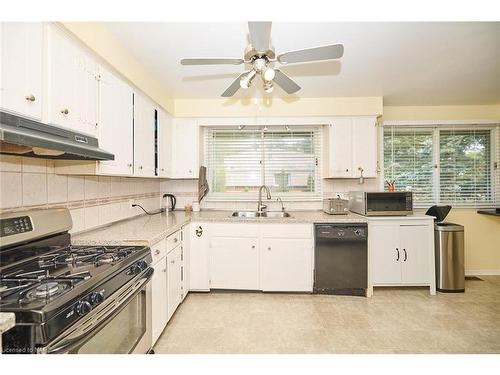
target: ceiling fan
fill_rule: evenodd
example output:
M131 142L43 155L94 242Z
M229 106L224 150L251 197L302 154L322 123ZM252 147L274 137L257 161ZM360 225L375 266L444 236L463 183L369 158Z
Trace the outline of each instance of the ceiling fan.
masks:
M257 74L261 76L263 83L264 91L268 93L272 92L275 84L279 85L287 94L292 94L298 91L301 87L280 70L273 66L278 63L283 65L287 64L337 59L342 58L344 49L343 44L336 44L293 51L287 52L276 56L274 48L271 44L271 22L248 22L249 29L250 43L245 50L243 59L237 58L189 58L181 59L181 65L234 65L247 64L251 66L251 69L245 71L222 93L221 97L231 97L236 93L239 88L248 89Z

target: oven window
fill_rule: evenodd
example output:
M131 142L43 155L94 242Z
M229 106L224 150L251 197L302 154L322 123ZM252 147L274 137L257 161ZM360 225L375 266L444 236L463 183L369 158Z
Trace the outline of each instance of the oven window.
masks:
M110 321L100 330L86 342L71 352L81 354L122 354L131 353L145 333L147 328L146 315L146 294L144 290L134 298Z

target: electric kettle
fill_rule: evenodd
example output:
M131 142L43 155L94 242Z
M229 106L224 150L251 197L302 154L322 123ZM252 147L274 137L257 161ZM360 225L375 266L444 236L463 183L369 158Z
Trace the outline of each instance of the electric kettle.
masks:
M168 211L171 211L175 210L176 202L176 197L172 194L165 194L164 193L163 198L167 198L167 205Z

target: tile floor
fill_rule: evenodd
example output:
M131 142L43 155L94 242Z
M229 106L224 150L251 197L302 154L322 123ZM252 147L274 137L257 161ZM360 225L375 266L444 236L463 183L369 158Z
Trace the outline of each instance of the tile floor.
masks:
M155 353L374 353L500 353L500 275L466 282L466 293L429 295L427 288L377 288L372 299L359 297L292 294L219 292L205 293L191 293L178 309L155 346Z

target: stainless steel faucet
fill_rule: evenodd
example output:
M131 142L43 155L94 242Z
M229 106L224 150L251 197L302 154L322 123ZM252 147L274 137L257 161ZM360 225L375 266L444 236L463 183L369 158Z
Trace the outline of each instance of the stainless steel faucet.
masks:
M270 191L268 187L264 185L262 185L259 189L259 195L258 208L257 212L263 212L266 208L267 210L267 205L262 204L262 190L265 189L267 194L267 199L270 200L271 200L271 195Z
M285 207L284 207L282 199L279 197L277 197L277 201L281 203L281 211L283 212L285 211Z

